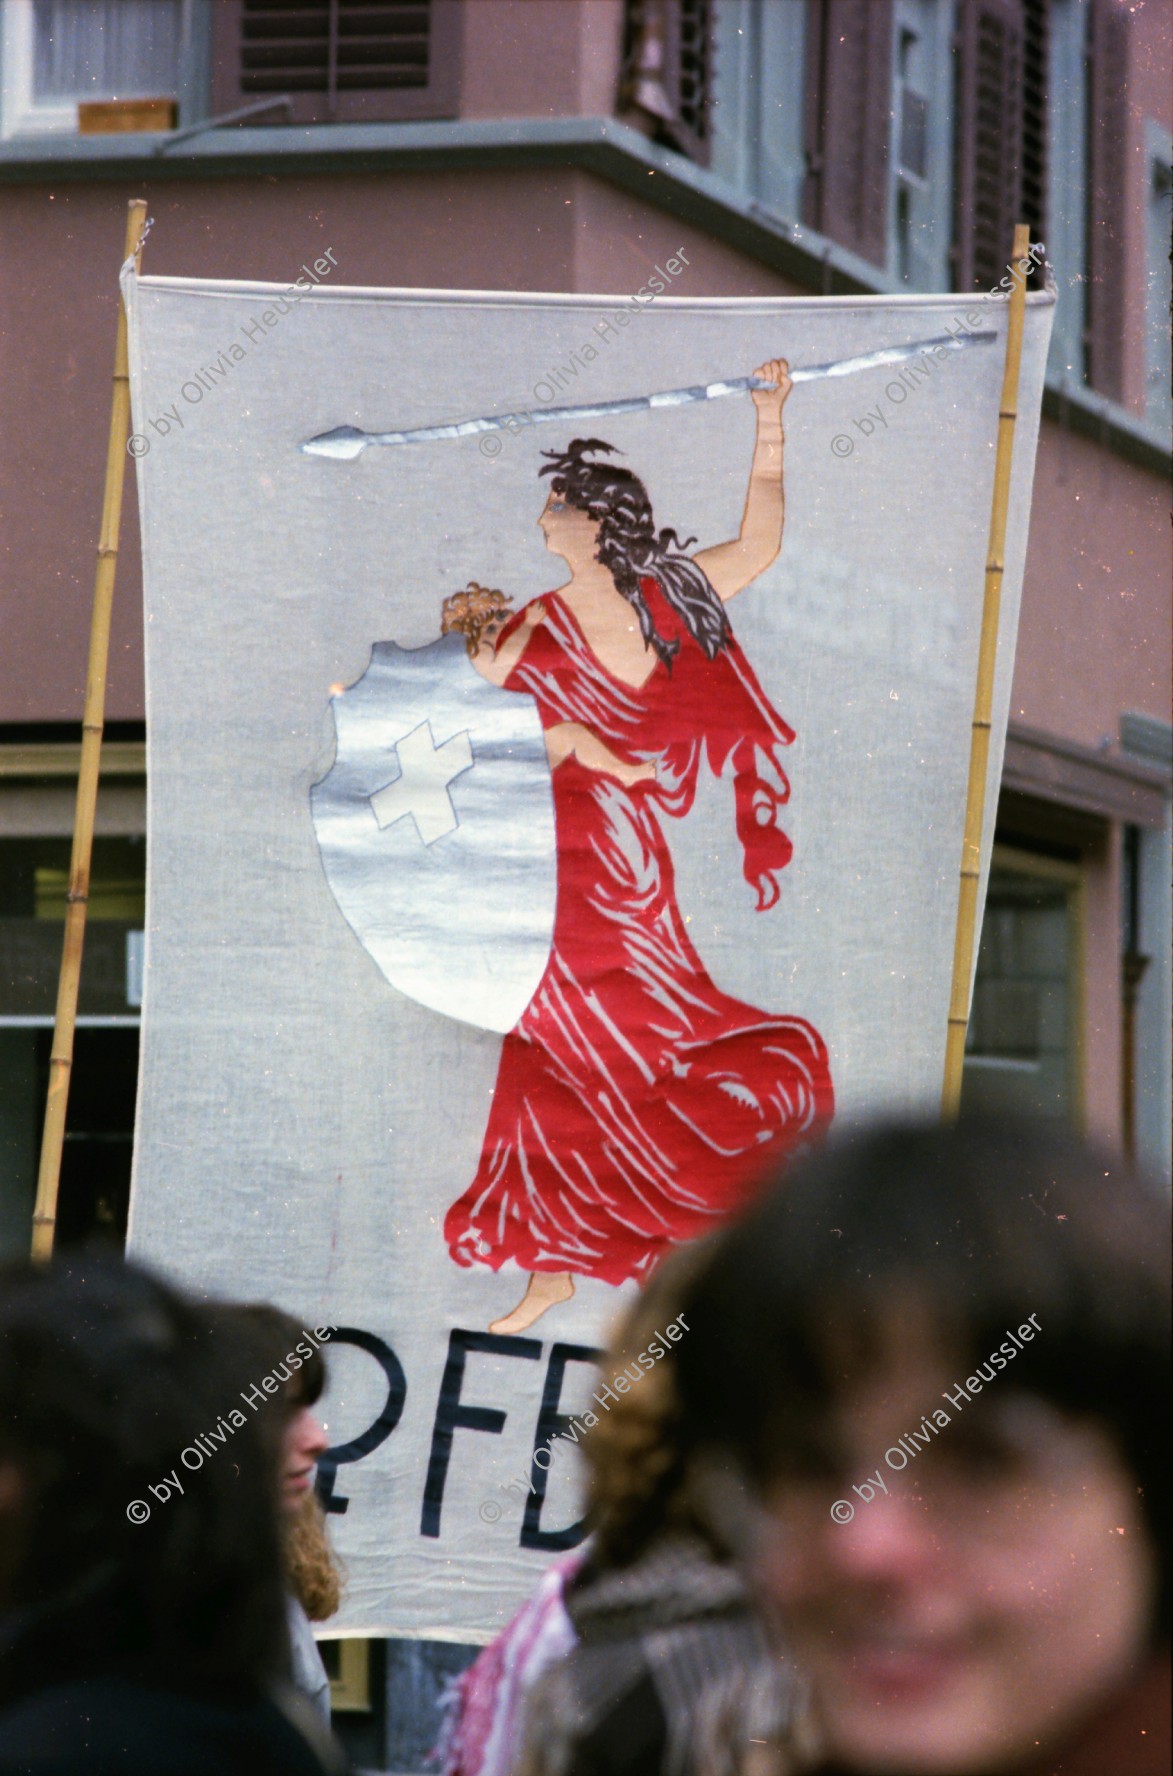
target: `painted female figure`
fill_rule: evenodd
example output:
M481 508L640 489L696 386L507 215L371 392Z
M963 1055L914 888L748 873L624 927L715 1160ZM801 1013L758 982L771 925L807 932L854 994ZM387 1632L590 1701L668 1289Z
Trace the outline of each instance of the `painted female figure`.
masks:
M446 612L446 626L466 628L478 668L495 683L532 695L541 713L553 775L559 878L552 951L543 980L515 1029L505 1037L478 1173L446 1217L444 1235L456 1262L498 1267L511 1258L530 1275L525 1296L492 1330L516 1334L572 1292L575 1273L617 1284L646 1276L671 1244L698 1237L741 1203L756 1155L785 1153L832 1113L833 1095L826 1045L809 1022L744 1005L715 987L687 933L662 822L691 808L702 764L719 776L730 763L744 872L763 911L779 898L776 877L792 851L776 817L789 792L779 755L794 733L773 709L732 633L724 605L775 561L783 528L782 407L791 387L785 359L757 370L757 437L741 528L737 538L689 557L674 530L656 530L647 491L633 473L605 461L613 447L599 440L575 440L541 469L551 488L539 521L548 546L571 570L566 583L501 620L481 588L476 613Z

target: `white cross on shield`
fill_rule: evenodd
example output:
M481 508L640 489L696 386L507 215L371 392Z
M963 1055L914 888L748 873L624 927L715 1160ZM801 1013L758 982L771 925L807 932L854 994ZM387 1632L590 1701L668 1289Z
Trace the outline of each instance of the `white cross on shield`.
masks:
M514 1027L540 982L550 954L557 886L552 786L540 717L532 697L491 686L471 665L462 636L451 635L416 650L378 642L363 678L331 699L337 738L336 762L310 792L313 824L327 881L345 919L391 985L420 1003L478 1027L504 1033Z
M468 732L460 732L437 748L429 722L423 723L397 743L396 750L400 773L398 778L369 798L380 830L407 816L413 818L421 840L429 846L459 825L447 786L474 763Z

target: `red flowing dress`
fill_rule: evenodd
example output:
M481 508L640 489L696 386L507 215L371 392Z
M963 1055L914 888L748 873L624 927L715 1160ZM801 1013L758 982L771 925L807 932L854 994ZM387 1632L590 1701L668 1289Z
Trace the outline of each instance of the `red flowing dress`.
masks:
M779 898L775 875L791 854L776 813L790 792L777 753L795 737L768 701L735 639L710 662L652 578L640 581L659 635L680 645L670 670L661 660L638 690L616 678L597 660L569 607L555 593L542 596L547 612L505 684L535 697L544 726L580 722L626 762L657 760L657 780L631 787L568 756L552 773L559 876L552 951L543 979L516 1027L505 1038L477 1176L446 1216L444 1234L454 1261L498 1268L509 1258L528 1271L568 1271L616 1284L645 1277L672 1244L700 1236L743 1202L761 1158L788 1153L833 1112L833 1093L826 1044L807 1020L757 1010L720 991L707 974L680 913L662 815L681 816L691 806L702 761L718 776L732 760L737 824L746 874L763 911ZM498 638L499 647L523 616L520 611Z

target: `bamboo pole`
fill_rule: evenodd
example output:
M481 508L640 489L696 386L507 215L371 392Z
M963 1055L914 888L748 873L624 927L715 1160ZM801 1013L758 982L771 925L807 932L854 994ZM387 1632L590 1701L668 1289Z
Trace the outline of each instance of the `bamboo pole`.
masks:
M52 1255L86 918L103 727L110 629L119 538L130 409L126 313L119 298L112 403L91 623L80 762L64 935L32 1237L33 1259L46 1259ZM129 202L123 261L133 256L137 266L146 219L146 199Z
M978 896L1006 532L1025 307L1025 284L1028 271L1029 227L1021 223L1015 227L1012 254L1013 265L1004 372L999 412L993 494L988 542L978 668L972 724L966 812L960 878L942 1096L942 1115L945 1120L955 1119L960 1103L965 1042L968 1024L977 918Z

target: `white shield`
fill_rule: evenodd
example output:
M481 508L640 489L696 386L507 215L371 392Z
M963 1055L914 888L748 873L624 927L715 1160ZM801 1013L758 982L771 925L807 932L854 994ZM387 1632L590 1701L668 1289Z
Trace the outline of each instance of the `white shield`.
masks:
M364 677L331 700L338 744L334 766L311 790L312 818L327 880L348 923L393 987L430 1008L484 1029L505 1033L516 1024L540 982L550 953L556 894L555 833L552 788L541 723L533 698L492 686L471 666L462 636L454 634L411 651L390 642L376 643Z

